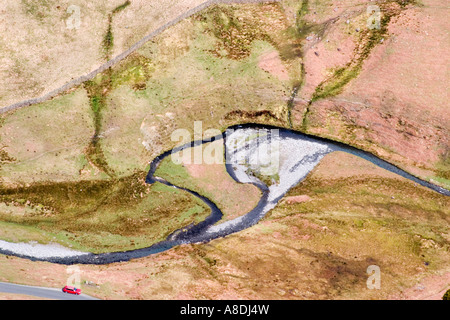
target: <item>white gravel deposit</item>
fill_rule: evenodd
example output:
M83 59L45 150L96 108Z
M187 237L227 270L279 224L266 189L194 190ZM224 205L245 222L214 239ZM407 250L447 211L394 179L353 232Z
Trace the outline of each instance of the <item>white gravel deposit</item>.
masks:
M275 200L284 194L306 176L320 161L325 155L333 151L327 144L307 139L301 139L288 136L281 133L276 129L271 130L267 129L257 129L250 128L238 130L230 134L227 138L226 146L229 154L228 162L233 165L234 171L238 180L243 183L255 182L257 179L251 172L257 172L261 175L272 177L276 177L278 181L269 186L270 194L269 201Z
M259 212L259 219L277 205L279 198L283 196L293 187L306 177L309 172L316 166L325 155L333 151L327 144L309 139L301 139L283 134L277 130L247 128L236 130L227 135L226 146L228 155L227 163L232 165L236 179L242 183L262 183L259 179L252 174L256 173L261 176L272 177L274 183L269 186L268 202ZM209 227L206 233L214 233L241 224L246 216L242 216L229 221Z
M3 250L12 252L15 254L29 257L38 258L59 258L70 257L89 254L89 253L72 250L55 243L45 244L40 244L35 242L23 243L13 243L1 240L0 241L0 250Z
M269 187L270 193L269 198L269 202L276 201L307 176L310 171L317 165L324 156L332 151L327 144L313 141L288 138L282 138L279 143L279 151L278 174L279 178L278 182L273 184Z

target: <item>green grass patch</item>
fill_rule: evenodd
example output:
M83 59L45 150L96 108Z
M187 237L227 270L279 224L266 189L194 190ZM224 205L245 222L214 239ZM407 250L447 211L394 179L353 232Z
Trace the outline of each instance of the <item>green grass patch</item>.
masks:
M124 250L148 246L167 237L170 233L191 223L203 220L209 213L209 209L200 200L186 192L157 183L151 186L144 183L145 173L141 172L129 177L114 180L84 181L69 183L57 183L35 184L28 187L12 188L1 188L0 193L0 202L12 209L10 214L4 210L0 210L0 218L5 227L0 234L0 238L11 241L38 241L43 243L54 242L80 250L95 252L102 252Z
M318 85L312 97L312 101L334 96L340 94L348 83L359 75L364 62L369 56L375 46L388 36L388 26L393 17L397 16L401 11L401 9L391 7L391 3L399 3L403 7L414 2L405 0L406 1L394 1L383 3L381 6L381 10L382 16L380 22L380 28L365 29L360 32L359 44L356 47L353 59L343 67L337 69L333 72L332 76Z
M263 219L296 227L300 235L309 234L308 242L301 243L303 247L312 248L316 251L324 250L357 259L373 258L378 257L380 260L378 265L387 272L389 264L405 265L409 268L426 268L430 270L437 270L448 265L448 252L450 245L448 230L450 219L450 203L447 197L421 188L410 182L395 179L360 177L326 180L310 177L291 190L286 196L309 195L312 200L296 204L281 203ZM405 271L409 276L411 271Z
M128 0L126 1L122 4L118 6L114 9L113 8L112 14L115 14L123 10L131 4L132 3Z
M225 57L229 59L240 60L249 56L251 52L251 45L254 40L264 40L269 41L270 39L267 33L263 32L254 20L250 19L239 19L237 15L238 7L228 6L214 6L203 13L196 15L195 19L201 22L205 25L205 30L215 36L217 41L214 49L210 50L212 54L220 58Z
M104 36L102 43L102 50L104 55L104 59L107 61L111 59L111 54L114 44L114 36L112 30L112 17L110 14L108 20L109 21L107 30Z
M38 20L42 22L48 15L48 13L50 10L52 5L50 1L46 0L21 0L21 4L23 7L25 12Z

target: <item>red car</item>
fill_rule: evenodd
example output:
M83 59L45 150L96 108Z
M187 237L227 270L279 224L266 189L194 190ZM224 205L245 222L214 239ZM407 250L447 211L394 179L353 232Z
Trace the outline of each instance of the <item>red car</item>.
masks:
M81 291L81 289L76 288L72 286L66 286L61 290L65 293L68 293L73 294L80 295Z

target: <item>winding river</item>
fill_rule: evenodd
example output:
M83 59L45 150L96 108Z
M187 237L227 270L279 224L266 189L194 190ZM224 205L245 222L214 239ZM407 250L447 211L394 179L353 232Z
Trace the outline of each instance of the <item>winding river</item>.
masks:
M54 257L44 257L19 252L0 246L0 254L16 256L36 261L45 261L61 264L106 264L130 260L147 256L167 250L181 244L194 243L203 243L235 233L255 225L270 211L289 190L303 180L314 167L320 162L323 157L332 152L341 151L360 157L384 169L399 175L416 183L446 196L450 196L450 191L441 187L420 179L393 165L369 153L341 143L282 128L252 124L231 126L223 134L204 140L191 142L168 151L155 158L151 163L146 179L146 183L151 184L157 182L186 191L202 200L211 210L210 215L203 221L197 224L192 224L174 232L164 240L149 247L127 251L96 254L80 252ZM240 183L251 183L261 190L262 196L255 208L244 215L229 221L219 223L224 215L214 202L192 190L176 186L165 180L154 175L162 160L174 153L203 144L222 140L224 145L224 154L226 170L233 179ZM276 176L275 183L267 184L259 179L254 172L259 170L263 174Z

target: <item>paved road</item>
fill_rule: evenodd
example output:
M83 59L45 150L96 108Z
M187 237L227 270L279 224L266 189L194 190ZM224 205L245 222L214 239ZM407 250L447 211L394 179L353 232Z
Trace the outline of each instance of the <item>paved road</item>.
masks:
M61 289L27 286L8 283L0 282L0 293L5 293L20 294L42 298L60 300L98 300L94 298L87 295L82 294L78 296L70 294L63 293Z

